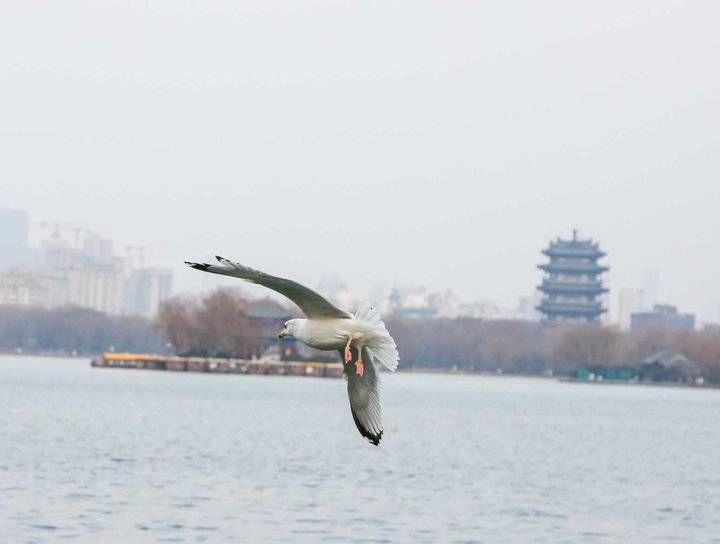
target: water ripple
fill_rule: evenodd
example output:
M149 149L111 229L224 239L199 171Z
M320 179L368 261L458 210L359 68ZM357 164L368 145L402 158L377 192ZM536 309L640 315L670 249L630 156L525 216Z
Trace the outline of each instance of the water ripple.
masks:
M0 358L0 475L0 542L142 543L147 542L353 542L491 544L540 543L712 542L720 532L720 432L715 419L720 410L720 392L624 387L577 388L545 380L430 375L384 375L386 433L379 449L362 442L348 416L343 382L275 377L213 376L90 369L86 362Z

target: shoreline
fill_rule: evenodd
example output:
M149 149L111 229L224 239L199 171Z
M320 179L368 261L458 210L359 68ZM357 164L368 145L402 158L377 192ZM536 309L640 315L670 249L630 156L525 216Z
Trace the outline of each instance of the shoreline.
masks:
M556 375L545 373L516 373L461 369L450 369L438 367L404 367L398 367L398 373L413 374L444 375L490 377L529 378L547 380L554 380L562 383L571 384L634 386L640 386L682 388L698 390L720 389L720 384L706 382L701 384L674 382L657 382L633 380L582 380L568 376ZM16 357L83 360L89 362L93 366L106 366L92 363L106 354L99 354L94 355L86 354L62 354L54 352L26 352L0 351L0 357ZM180 357L172 355L151 354L152 358L176 360L190 359L231 363L235 359L230 358L222 358ZM299 366L316 362L306 361L283 361L274 363L274 365L292 367ZM265 361L258 360L253 363L265 364ZM333 362L321 364L334 366ZM109 352L115 355L122 355L121 353ZM216 373L229 373L221 370Z

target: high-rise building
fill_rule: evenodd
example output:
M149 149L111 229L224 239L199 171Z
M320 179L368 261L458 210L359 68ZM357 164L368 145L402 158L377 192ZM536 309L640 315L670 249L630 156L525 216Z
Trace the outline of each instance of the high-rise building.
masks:
M41 242L37 262L34 267L20 267L23 263L19 256L29 257L27 213L23 212L0 210L0 304L17 305L36 305L48 308L69 305L92 309L111 314L131 313L152 317L156 313L160 303L172 294L172 271L164 269L140 268L126 275L126 263L124 259L115 255L113 241L86 229L69 228L75 233L74 240L67 237L67 229L57 224L53 232ZM2 261L2 257L11 257L11 260ZM6 270L2 270L3 264L8 265Z
M133 270L130 274L125 284L124 307L124 313L142 315L149 317L154 317L161 303L172 295L172 271L168 269L156 269L146 268Z
M113 241L107 238L103 238L93 234L84 237L82 249L83 254L91 257L99 263L103 263L107 264L112 263L114 256L113 245Z
M120 314L123 306L123 283L124 279L121 266L110 265L91 265L74 267L60 271L66 280L68 304L92 309L111 314Z
M519 319L531 321L538 321L542 316L537 308L542 300L542 293L537 291L530 295L520 297L517 308L516 314Z
M19 271L13 271L0 274L0 305L23 306L27 306L42 305L45 297L46 290L44 285L31 273Z
M545 320L554 321L587 322L598 322L601 315L607 311L599 297L608 291L603 285L602 274L610 269L597 261L606 255L592 239L578 239L577 231L573 231L573 239L567 240L558 238L541 252L551 260L547 263L541 264L537 267L545 272L542 283L538 288L544 295L537 309L542 313Z
M61 274L35 269L14 269L0 273L0 305L40 306L47 308L52 308L68 304L68 279Z
M46 305L50 307L70 305L93 309L110 314L121 314L123 309L124 260L113 255L111 240L101 238L89 232L83 240L72 243L62 236L57 228L41 245L43 254L43 270L36 273L43 276L44 283L49 286Z
M642 311L646 306L645 294L642 289L634 288L622 288L618 296L617 317L618 324L622 330L629 330L631 325L631 314Z
M27 212L23 210L0 209L0 270L24 266L28 264L30 253L28 243L29 222Z

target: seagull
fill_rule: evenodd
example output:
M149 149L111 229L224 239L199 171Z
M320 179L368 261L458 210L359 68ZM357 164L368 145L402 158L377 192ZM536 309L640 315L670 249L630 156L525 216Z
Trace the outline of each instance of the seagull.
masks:
M322 350L338 350L343 360L352 417L362 436L377 446L383 434L382 415L379 393L378 373L375 364L376 360L393 373L397 368L399 355L396 344L376 310L367 303L363 304L355 314L340 309L316 292L292 280L273 276L217 256L218 265L184 261L192 268L206 272L236 277L252 283L262 285L283 295L296 304L305 315L306 319L289 319L278 334L278 338L293 337L310 347Z

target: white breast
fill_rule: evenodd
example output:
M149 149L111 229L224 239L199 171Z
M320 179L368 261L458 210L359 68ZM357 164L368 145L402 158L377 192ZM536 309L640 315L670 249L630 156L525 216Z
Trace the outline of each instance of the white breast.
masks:
M354 319L308 319L303 322L294 335L299 340L309 346L317 349L326 350L340 349L344 347L350 335L361 343L372 333L372 326L366 322Z

